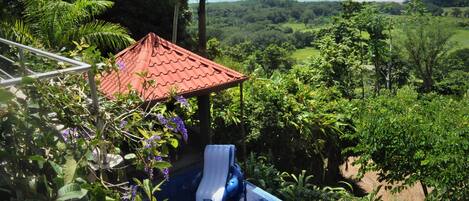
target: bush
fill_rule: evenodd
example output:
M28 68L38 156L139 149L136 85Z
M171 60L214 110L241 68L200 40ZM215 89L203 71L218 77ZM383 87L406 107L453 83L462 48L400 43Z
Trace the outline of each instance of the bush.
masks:
M283 75L275 72L270 79L252 77L250 81L244 84L244 91L245 113L250 115L244 117L246 125L248 149L257 153L268 156L269 160L281 170L298 171L303 169L311 170L315 177L315 182L334 181L338 179L338 167L342 160L340 153L341 145L339 137L347 128L349 120L346 112L350 109L346 100L340 98L340 94L335 88L315 88L315 85L306 84L297 79L295 74ZM220 135L214 138L236 141L239 137L239 109L239 89L225 91L222 96L215 96L212 117L216 123L215 134Z
M433 94L422 96L408 87L399 90L396 96L383 95L359 104L361 113L356 117L354 122L358 131L355 136L359 143L355 150L361 157L357 162L361 167L361 173L373 170L378 171L379 179L391 184L400 183L392 190L399 191L420 181L424 189L431 197L440 200L463 200L469 196L468 180L469 174L467 170L469 163L469 110L469 103L468 99L455 100L451 98ZM430 194L426 190L428 186L434 189Z

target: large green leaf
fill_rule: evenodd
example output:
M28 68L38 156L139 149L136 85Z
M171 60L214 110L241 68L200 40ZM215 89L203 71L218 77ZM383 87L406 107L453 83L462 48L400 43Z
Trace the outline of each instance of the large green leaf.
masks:
M57 200L55 201L63 201L75 199L86 200L85 197L88 191L85 189L81 189L80 185L79 185L75 183L70 183L72 184L68 184L59 189L58 194Z
M72 182L75 175L75 174L77 167L77 162L73 158L72 156L68 156L66 160L66 162L63 167L64 179L64 183L67 184L71 183Z
M173 146L175 148L177 148L179 145L179 141L177 139L171 138L170 137L169 141L172 147Z
M163 161L158 161L156 162L154 167L158 168L159 169L170 168L171 166L171 164L167 162Z
M61 166L56 163L52 161L48 161L51 166L58 176L60 177L63 175L63 171Z

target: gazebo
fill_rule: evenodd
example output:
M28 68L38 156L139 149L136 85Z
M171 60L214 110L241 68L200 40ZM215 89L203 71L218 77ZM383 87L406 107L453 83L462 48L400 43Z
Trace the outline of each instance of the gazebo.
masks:
M131 46L125 49L116 55L116 61L119 67L119 70L108 73L99 78L100 82L100 90L109 98L113 98L116 93L125 93L129 91L129 86L138 91L142 99L149 103L154 103L165 100L170 96L171 90L176 90L177 94L187 98L196 96L198 102L200 126L200 134L199 139L203 145L211 143L210 126L210 93L233 87L239 85L242 93L242 83L249 78L240 73L209 60L168 41L160 37L153 33L150 33Z

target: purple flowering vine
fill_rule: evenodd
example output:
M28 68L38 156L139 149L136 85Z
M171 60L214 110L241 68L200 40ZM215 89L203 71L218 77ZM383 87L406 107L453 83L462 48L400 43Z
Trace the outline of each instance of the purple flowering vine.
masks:
M162 161L163 160L161 156L155 156L154 159L156 161Z
M187 130L183 121L180 117L176 116L177 117L173 117L169 120L165 118L162 114L158 114L157 117L158 121L167 128L174 132L178 132L182 134L182 137L185 142L187 142L188 138L188 134ZM177 127L175 127L169 123L171 122Z
M136 185L132 185L131 188L131 193L130 200L133 201L135 200L138 188L138 186Z
M169 168L164 168L162 171L163 174L165 179L168 180L169 180Z
M149 165L145 165L144 170L148 175L150 180L154 179L153 178L153 168Z
M144 147L146 148L150 148L153 147L154 143L155 140L159 140L162 138L158 135L154 135L152 136L146 140L145 139L145 143L146 143Z
M168 119L167 119L161 114L157 114L157 118L161 125L165 125L164 126L172 131L175 131L174 127L170 125Z
M180 104L181 104L181 106L185 107L189 107L189 103L188 103L187 99L186 99L182 96L175 96L176 101Z
M122 61L118 61L117 60L116 65L120 68L118 69L122 71L125 67L125 63Z
M176 123L176 130L181 133L184 141L187 142L188 138L188 135L187 130L183 121L180 117L176 116L176 117L171 118L171 120L175 125Z
M77 128L68 128L64 130L61 133L62 139L63 137L64 142L73 142L74 139L78 137L79 137L77 130Z
M123 120L120 122L119 128L121 128L121 129L125 127L128 123L127 121Z
M169 168L165 168L161 170L161 171L163 175L166 180L169 180ZM155 155L154 160L158 162L159 161L163 161L162 157L160 156L156 156Z

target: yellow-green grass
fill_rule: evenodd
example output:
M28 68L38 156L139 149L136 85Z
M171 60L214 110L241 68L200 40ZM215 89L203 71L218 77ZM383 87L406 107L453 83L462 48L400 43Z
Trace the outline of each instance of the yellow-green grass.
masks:
M292 53L291 57L296 60L299 61L305 60L306 59L310 57L315 57L319 56L319 50L312 47L305 47L307 48L298 49Z
M463 18L447 17L439 17L443 22L448 24L450 28L451 27L455 28L455 32L451 40L452 42L456 43L456 44L453 50L464 48L469 48L469 29L464 29L455 25L459 21L463 21L468 20ZM299 61L306 59L312 56L314 57L319 55L319 50L311 47L306 47L308 48L299 49L293 52L292 57L293 58ZM303 23L285 23L281 25L285 27L290 27L296 31L306 31L310 30L319 29L319 26L313 28L305 26ZM402 33L402 29L396 27L392 32L394 42L399 40L400 36ZM365 32L362 32L362 37L367 38L369 37L369 34ZM391 16L396 19L402 18L402 16Z
M455 48L459 49L464 48L469 48L469 30L465 29L460 29L456 30L454 35L451 40L456 43L456 44Z
M307 31L311 31L316 30L324 26L313 26L315 27L310 26L306 26L304 23L288 22L289 23L284 23L280 25L283 27L288 27L292 28L293 31L303 31L301 32Z

